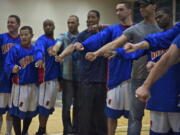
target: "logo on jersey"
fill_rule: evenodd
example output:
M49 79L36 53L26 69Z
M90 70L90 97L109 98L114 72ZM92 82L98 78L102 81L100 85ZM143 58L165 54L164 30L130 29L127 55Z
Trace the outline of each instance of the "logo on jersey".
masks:
M19 63L22 68L24 68L32 62L34 61L34 56L27 56L19 60Z
M16 44L12 43L7 43L9 44L2 45L1 50L2 48L2 53L5 54L8 52L9 52L9 50Z
M160 56L168 51L166 50L158 50L160 51L152 52L151 54L151 58L154 59L159 56Z

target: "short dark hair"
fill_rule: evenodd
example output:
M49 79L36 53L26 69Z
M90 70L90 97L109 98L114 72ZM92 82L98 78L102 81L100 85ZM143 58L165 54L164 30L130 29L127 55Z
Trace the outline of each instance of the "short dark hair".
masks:
M157 0L138 0L137 2L140 4L157 4Z
M32 27L28 26L22 26L20 30L20 31L23 30L28 30L30 33L31 34L33 35L33 31Z
M168 16L172 17L172 10L169 9L171 8L165 7L161 7L163 8L159 8L155 11L157 12L161 11L165 14L170 15Z
M18 25L19 24L21 23L20 17L16 15L11 15L7 18L15 18Z
M127 9L132 9L132 4L129 2L120 2L115 5L121 4L124 4Z
M88 13L88 14L92 12L96 14L97 17L100 18L100 12L96 10L90 10Z
M78 23L79 21L79 17L75 15L70 15L69 18L73 17L77 19Z

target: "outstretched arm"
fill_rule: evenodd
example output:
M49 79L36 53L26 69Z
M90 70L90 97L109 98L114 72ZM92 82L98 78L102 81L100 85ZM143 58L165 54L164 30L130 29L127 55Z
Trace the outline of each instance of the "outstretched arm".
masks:
M175 26L167 31L161 32L156 33L148 35L149 36L145 37L145 40L149 43L150 47L150 50L153 51L159 50L161 49L165 49L170 48L168 47L172 44L171 43L177 36L180 32L180 23L177 23Z
M56 38L57 42L55 44L52 48L51 50L51 54L52 56L56 56L61 47L64 45L64 41L66 36L66 34L62 34L58 35L58 37Z
M119 48L115 50L117 51L116 52L119 57L127 60L135 60L147 54L147 51L145 50L138 50L134 52L130 53L126 53L124 49L123 48Z
M93 35L84 41L83 40L82 44L87 52L93 52L99 49L106 44L112 41L112 31L114 28L115 27L111 27L111 26L106 28L100 32Z
M149 43L147 41L143 41L138 43L137 44L127 43L124 45L124 49L127 50L125 51L129 53L134 52L137 50L145 50L149 49Z
M95 32L99 32L109 26L111 25L108 24L96 24L92 26L89 28L89 31Z
M136 94L139 99L143 101L147 100L147 99L149 96L149 92L151 87L154 83L157 80L166 72L167 72L169 68L179 60L180 54L180 49L178 49L176 45L173 44L169 49L161 58L155 65L145 81L143 85L136 90Z
M53 56L56 56L62 45L61 42L57 41L56 43L52 48L51 52L49 53Z
M113 41L105 45L101 48L93 53L97 54L96 55L96 56L100 56L109 51L111 51L115 49L123 46L127 41L128 40L126 36L124 35L122 35Z
M72 54L74 52L75 48L76 47L72 44L70 44L69 46L68 44L68 48L67 46L61 54L60 53L61 57L63 57L68 56Z
M20 69L21 71L20 63L18 66L18 59L17 61L18 52L14 46L13 49L12 47L7 55L5 62L5 66L4 67L6 74L8 77L9 79L11 75L13 73L18 73L19 71Z
M127 40L128 40L126 36L124 35L122 35L116 39L115 40L111 42L106 44L102 47L96 51L94 52L90 52L86 54L86 59L90 60L88 61L93 61L99 56L103 56L105 53L113 51L115 49L120 47L124 45L124 42L125 44Z
M134 52L135 50L142 49L150 49L151 51L155 51L163 49L165 49L169 48L169 47L171 43L177 36L180 32L180 23L177 24L172 28L167 31L155 33L153 34L149 34L149 35L145 37L144 41L140 42L141 43L134 44L135 45L137 46L133 46L133 44L132 44L129 45L129 44L125 46L125 48L127 51L128 52Z
M71 55L74 51L75 50L75 46L73 44L69 44L71 45L67 45L69 46L65 48L61 54L58 55L60 56L55 56L56 63L57 62L63 62L64 61L64 57L67 56Z

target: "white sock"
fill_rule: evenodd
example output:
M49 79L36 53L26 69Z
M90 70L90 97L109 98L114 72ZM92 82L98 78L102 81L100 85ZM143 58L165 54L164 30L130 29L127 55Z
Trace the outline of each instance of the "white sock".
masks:
M13 121L12 120L8 120L7 122L6 120L6 134L11 135L12 125L13 127Z

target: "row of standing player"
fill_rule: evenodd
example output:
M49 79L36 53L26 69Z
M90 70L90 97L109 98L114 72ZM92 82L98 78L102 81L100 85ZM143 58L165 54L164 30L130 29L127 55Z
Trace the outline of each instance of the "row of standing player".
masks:
M131 80L131 92L129 93L130 101L130 113L128 129L128 134L140 134L142 118L144 114L145 103L139 101L135 96L135 90L143 83L146 78L147 74L145 67L146 63L146 58L141 56L151 53L143 50L141 50L131 54L126 54L124 50L121 48L111 52L110 53L117 56L109 61L108 84L109 90L107 94L107 101L106 114L108 118L108 135L114 135L117 124L117 118L123 115L127 116L126 114L127 106L127 102L121 97L125 93L118 94L123 90L127 92L128 86L124 83L128 83L127 79L130 79L131 68L127 63L131 64L131 61L124 61L129 60L139 59L133 62L133 70ZM113 50L121 46L128 41L130 41L134 43L142 41L147 34L155 33L161 30L156 26L155 16L156 2L152 0L149 1L145 0L139 0L141 14L144 18L143 21L133 26L122 32L125 27L121 28L124 24L128 25L132 24L128 17L130 11L126 4L118 4L116 8L118 17L120 17L120 26L116 25L110 26L98 33L92 36L83 42L77 43L66 48L59 56L59 60L62 61L64 60L64 56L71 54L75 49L86 53L86 58L93 62L98 56L102 56L105 52ZM163 133L168 134L179 133L179 124L175 119L179 119L178 96L179 91L178 86L178 74L179 65L176 65L175 69L171 69L167 75L163 76L163 79L156 83L152 89L151 98L148 102L147 107L151 112L151 118L152 124L150 134L158 134ZM171 16L169 12L165 10L158 13L156 18L159 25L165 31L172 27L172 22ZM154 61L154 57L160 57L166 50L162 50L152 54L152 58ZM116 37L120 36L116 41L115 39L112 43L106 44L116 38ZM92 132L90 130L86 130L86 134L90 134ZM88 102L84 102L83 106L86 106ZM149 63L150 67L154 65L153 63ZM168 99L165 103L164 98ZM95 52L91 52L96 50L99 49L99 50ZM165 93L162 97L161 93ZM172 119L168 119L169 116ZM172 80L175 78L176 81ZM91 51L88 53L86 52Z
M111 27L107 27L111 29L115 29ZM106 29L106 31L108 31L109 32L110 30L109 29ZM114 86L110 86L110 88L114 87ZM113 118L110 115L109 118ZM152 5L152 4L149 4L149 5ZM116 26L118 28L119 25L118 26ZM104 45L105 43L102 43ZM109 40L108 42L110 42ZM118 82L119 84L120 82ZM120 114L120 112L118 112ZM122 5L121 6L119 5L121 7ZM113 99L115 99L113 98ZM116 117L117 115L115 117ZM117 6L118 7L118 6ZM105 31L105 30L104 30ZM103 32L103 31L102 31ZM103 35L104 36L104 35ZM105 38L105 37L104 38ZM107 41L106 41L107 42ZM97 65L96 65L97 66ZM127 67L127 66L126 66ZM110 69L111 69L111 68ZM115 85L116 85L116 84ZM111 114L112 115L112 114ZM114 116L113 116L114 117ZM118 116L119 117L119 116ZM117 118L116 118L117 119ZM108 130L109 131L109 130ZM87 132L87 131L86 132Z
M1 117L8 109L6 134L8 135L11 134L12 123L13 124L15 133L17 135L23 135L28 134L28 129L33 117L39 114L39 119L40 125L38 130L37 135L46 133L46 126L47 120L50 114L54 111L54 107L59 85L58 80L60 76L60 64L57 62L55 62L55 58L48 55L48 49L57 42L53 39L54 26L54 22L50 20L44 20L43 26L45 34L40 37L36 42L36 45L31 45L31 40L33 36L33 31L31 27L27 26L23 26L20 31L20 36L18 33L18 29L20 25L20 18L15 15L10 15L8 18L8 33L4 33L0 35L1 51L1 81L0 85L1 89ZM23 119L23 128L21 132L21 119ZM1 127L2 125L2 117L1 119Z
M151 99L148 101L147 108L151 110L151 119L152 123L151 127L150 134L161 134L159 133L168 134L179 134L179 109L178 104L179 86L178 82L179 70L179 65L175 65L169 72L152 87ZM152 0L152 1L141 0L140 3L140 9L141 13L144 18L144 21L132 26L123 32L122 36L110 43L106 45L105 44L111 41L107 40L112 40L113 36L112 28L116 26L110 26L98 33L89 38L83 42L74 44L74 48L81 51L90 52L86 54L86 58L92 61L96 59L98 55L99 56L103 55L105 52L116 49L128 41L134 42L134 43L142 41L147 34L155 33L162 30L157 27L155 19L155 14L156 2ZM119 56L124 59L139 59L133 62L133 70L131 80L131 92L129 93L130 97L130 113L128 129L128 134L140 134L141 125L141 121L144 114L145 103L139 101L135 96L135 91L145 80L147 75L145 69L146 62L145 57L140 57L150 52L143 50L141 50L131 54L125 54L124 50L120 48L115 51L111 52L114 56L115 55ZM116 105L110 106L116 98L115 97L121 98L120 97L118 92L111 93L113 88L117 86L116 82L120 78L125 74L130 73L126 71L128 66L126 65L126 69L114 80L116 74L110 75L116 72L117 66L111 70L117 61L113 63L111 59L109 62L109 80L108 86L110 90L108 92L110 99L111 100L107 100L107 117L109 118L108 125L108 134L114 134L115 126L116 128L117 117L123 115L123 111L116 109L120 102L116 102ZM162 13L156 18L158 23L164 30L166 33L166 30L172 27L171 19L169 13L164 10L164 17ZM72 52L72 47L69 47L61 54L59 59L63 61L64 56L69 55L69 52ZM166 50L160 51L152 54L152 57L160 57ZM179 25L178 23L172 30L176 36L178 35ZM164 93L162 97L160 98L158 93ZM150 35L152 41L153 39L154 35ZM154 65L153 63L149 63L150 67ZM167 98L166 102L165 103L164 98ZM123 85L125 83L118 82ZM117 32L119 27L116 27ZM122 105L125 102L121 101ZM119 67L118 72L121 71ZM117 87L118 90L121 89ZM116 96L111 96L111 94ZM98 49L98 51L94 51ZM100 49L98 48L103 47ZM123 79L129 78L128 77ZM170 117L170 119L167 118Z

